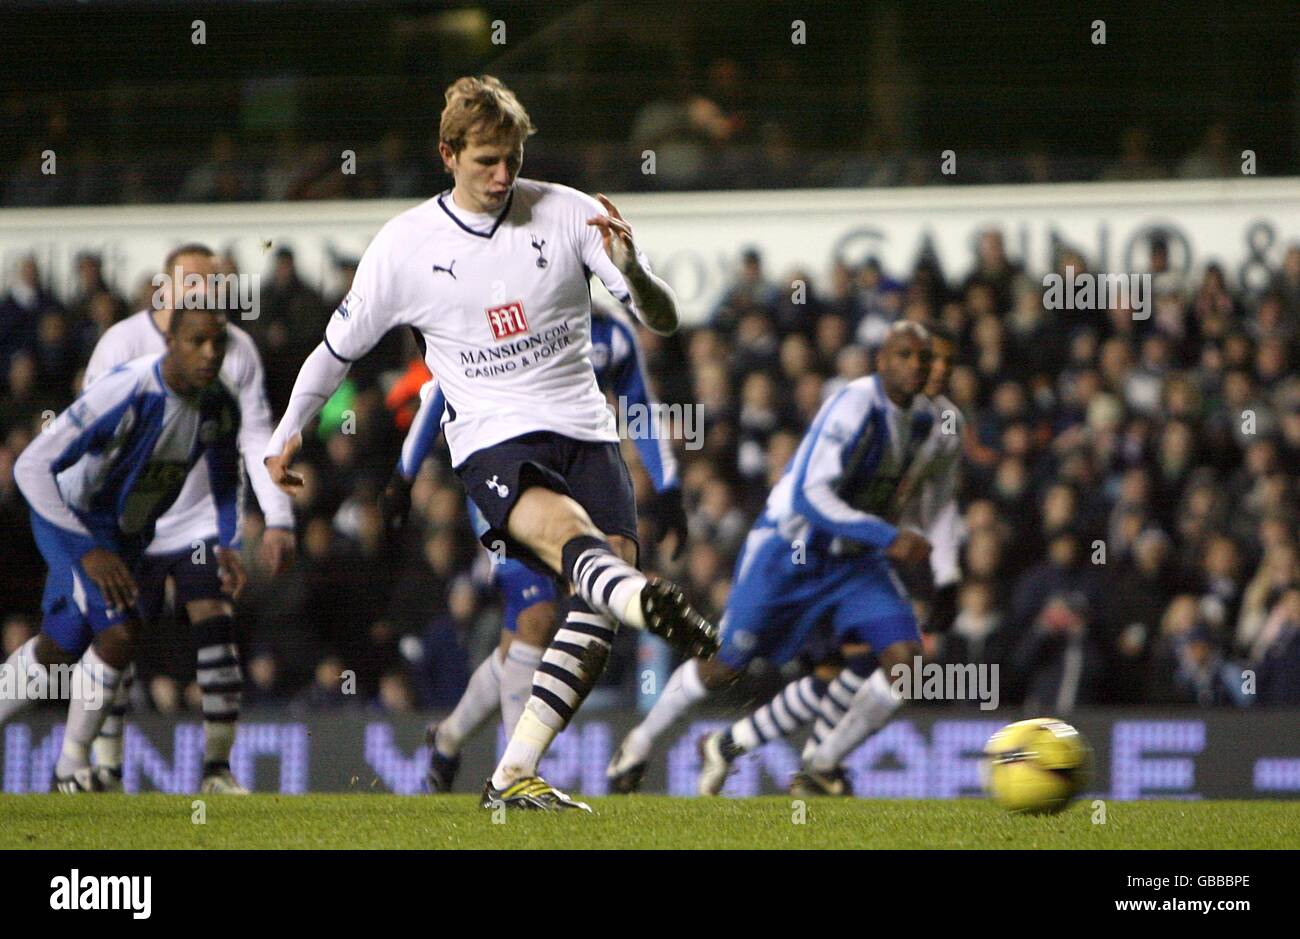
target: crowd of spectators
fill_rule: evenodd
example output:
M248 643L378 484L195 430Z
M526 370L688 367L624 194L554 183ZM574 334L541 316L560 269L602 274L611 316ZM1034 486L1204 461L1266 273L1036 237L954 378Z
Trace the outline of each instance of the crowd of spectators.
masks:
M752 82L734 60L720 58L697 79L677 78L626 114L621 135L601 125L597 134L575 138L556 129L538 135L529 145L529 174L586 190L657 191L823 187L875 187L1078 181L1230 178L1283 171L1275 159L1243 162L1243 147L1226 121L1210 121L1200 135L1186 143L1162 141L1166 152L1157 154L1152 129L1138 124L1116 134L1112 149L1090 154L1056 151L1031 138L1012 150L959 147L948 161L945 148L928 146L871 114L844 128L837 112L819 116L795 95L796 75L768 75L764 89L788 89L757 96ZM69 104L58 100L43 111L30 106L10 129L21 147L0 148L0 207L389 198L411 198L441 188L446 178L431 129L434 124L392 126L378 132L350 128L346 135L305 127L272 130L212 129L181 135L164 148L112 144L99 136L100 124L71 118Z
M1297 550L1300 432L1300 246L1290 246L1270 283L1256 293L1235 289L1216 264L1185 275L1166 269L1166 252L1153 249L1154 311L1044 309L1042 272L1027 272L1006 255L1000 232L982 235L970 270L952 277L924 259L911 271L885 271L874 261L838 267L825 285L794 269L771 279L757 251L745 252L739 275L705 324L665 339L642 331L648 372L662 399L702 409L702 448L678 451L691 539L679 562L661 555L643 526L643 565L680 581L703 608L716 615L725 607L734 561L748 529L820 404L841 384L871 372L873 351L889 323L901 318L942 324L959 339L950 397L964 415L960 586L952 629L924 637L927 656L942 662L1000 664L1003 700L1066 714L1076 706L1174 703L1247 707L1300 702L1300 557ZM396 331L353 371L308 438L301 461L307 482L296 498L300 556L289 574L270 581L256 560L262 520L251 502L244 522L251 584L240 611L249 705L406 709L454 703L473 665L495 644L500 612L488 580L490 564L469 530L460 489L440 448L415 482L411 521L396 537L385 533L376 504L415 404L395 389L418 385L421 365L413 336ZM141 300L127 301L104 282L95 257L85 256L74 296L52 297L32 261L21 265L0 296L0 516L8 556L0 596L6 654L36 628L43 569L12 474L12 462L49 412L67 406L97 335ZM281 411L299 365L336 302L299 278L291 251L281 250L252 330L263 353L273 410ZM191 640L169 624L151 633L142 657L141 703L162 711L196 706ZM620 635L601 694L626 704L635 697L636 636ZM643 507L653 493L630 444L625 447ZM751 695L782 676L761 671L746 678ZM1086 271L1085 259L1064 249L1056 266ZM798 279L813 287L799 303Z

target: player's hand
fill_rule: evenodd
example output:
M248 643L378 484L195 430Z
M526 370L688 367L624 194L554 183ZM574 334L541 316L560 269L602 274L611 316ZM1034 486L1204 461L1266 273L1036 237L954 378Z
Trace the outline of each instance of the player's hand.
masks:
M402 476L400 472L394 472L379 497L379 507L385 530L389 532L396 532L403 528L408 517L411 505L411 491L412 483Z
M246 573L239 552L230 548L217 547L216 552L220 579L222 584L222 590L233 599L238 599L247 581Z
M931 550L931 546L928 540L916 532L908 530L900 530L895 539L886 550L885 555L893 562L904 565L918 565L927 561Z
M293 530L281 528L265 528L259 551L259 558L264 567L273 577L283 574L292 564L296 555L296 542Z
M95 547L80 558L82 568L98 588L111 609L118 611L126 611L135 603L138 596L138 589L128 568L122 559L115 553L103 548Z
M600 230L605 250L619 271L625 275L631 272L638 264L636 256L631 227L623 218L612 202L602 194L597 193L595 197L602 205L608 214L594 216L588 219L586 224L595 226Z
M292 472L289 468L294 458L302 446L302 438L300 433L294 435L287 441L281 454L264 458L264 462L271 480L280 488L291 496L304 485L304 478L299 474Z
M687 542L688 524L680 488L672 488L656 494L652 507L652 514L656 527L658 542L661 546L666 544L670 545L670 560L676 561L682 553Z

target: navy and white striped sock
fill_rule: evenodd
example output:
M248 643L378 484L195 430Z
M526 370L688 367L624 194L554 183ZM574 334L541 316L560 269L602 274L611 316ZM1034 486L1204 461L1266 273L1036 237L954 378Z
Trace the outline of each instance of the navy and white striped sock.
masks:
M532 698L546 707L533 709L544 722L558 731L563 729L591 690L602 672L617 631L617 623L591 609L582 597L569 597L565 620L544 653L533 678Z
M767 703L733 725L728 733L735 754L747 752L773 739L791 734L818 716L822 698L827 690L827 683L815 676L809 675L789 683Z
M234 619L226 615L218 615L194 624L198 640L197 661L197 680L201 693L205 738L205 773L229 767L229 759L242 702L242 676L234 634Z
M492 778L492 785L501 790L518 779L536 775L539 763L553 739L562 731L593 687L602 672L618 627L617 622L594 612L581 597L573 596L567 600L565 621L549 644L536 670L531 696L526 704Z
M564 574L590 609L618 623L623 623L638 628L644 628L644 621L638 599L648 580L637 569L620 558L605 540L592 536L579 536L569 540L562 549Z
M805 760L821 744L849 708L856 693L866 679L878 667L878 660L872 653L850 658L835 679L829 683L820 703L819 713L803 752Z

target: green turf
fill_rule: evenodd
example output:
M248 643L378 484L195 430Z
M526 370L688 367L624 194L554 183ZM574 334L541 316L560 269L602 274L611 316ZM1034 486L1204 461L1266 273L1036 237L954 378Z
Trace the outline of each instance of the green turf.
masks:
M195 824L194 796L140 795L64 796L55 794L0 796L0 848L918 848L1293 848L1300 844L1300 802L1109 802L1105 824L1094 824L1091 805L1083 802L1052 818L1011 817L983 800L932 801L809 800L802 824L789 797L702 800L650 796L592 799L595 815L542 815L511 810L500 824L470 796L406 797L381 794L225 797L206 797L206 823Z

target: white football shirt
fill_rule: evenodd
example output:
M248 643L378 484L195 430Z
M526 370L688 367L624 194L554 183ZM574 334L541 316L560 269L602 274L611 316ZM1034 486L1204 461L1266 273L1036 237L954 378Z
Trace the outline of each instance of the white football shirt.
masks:
M291 498L273 484L261 458L272 431L269 406L265 397L263 365L251 335L234 324L228 324L229 340L220 375L223 384L237 394L242 416L238 442L245 467L268 527L294 528ZM158 521L147 554L162 554L192 550L195 542L217 537L216 510L206 460L193 465L178 497ZM98 341L85 371L85 382L87 386L112 369L141 356L165 353L167 341L148 310L142 310L110 327Z
M944 587L960 581L959 553L962 537L962 522L956 498L959 483L964 417L954 403L942 394L931 399L936 417L936 467L927 480L922 491L922 517L927 521L925 533L932 546L930 558L936 587Z
M498 217L474 216L454 206L450 190L392 219L377 234L362 257L350 291L327 324L324 343L337 358L351 362L365 355L392 327L412 326L424 336L428 368L438 377L448 402L443 427L454 467L478 450L531 431L550 431L579 440L617 443L615 422L600 391L590 362L591 304L589 278L594 272L614 297L631 304L626 282L605 251L599 230L585 221L604 211L596 200L567 186L520 178Z

